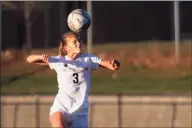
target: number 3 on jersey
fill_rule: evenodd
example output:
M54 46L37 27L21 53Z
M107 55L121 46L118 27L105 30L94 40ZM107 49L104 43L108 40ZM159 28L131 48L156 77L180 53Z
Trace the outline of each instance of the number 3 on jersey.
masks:
M75 73L73 74L74 78L73 82L76 83L80 82L79 81L78 77L78 73Z

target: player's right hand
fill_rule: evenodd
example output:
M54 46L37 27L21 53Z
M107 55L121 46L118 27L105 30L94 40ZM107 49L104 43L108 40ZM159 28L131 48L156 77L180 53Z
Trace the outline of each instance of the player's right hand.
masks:
M45 62L48 62L49 58L49 55L45 54L42 54L40 57L41 60Z

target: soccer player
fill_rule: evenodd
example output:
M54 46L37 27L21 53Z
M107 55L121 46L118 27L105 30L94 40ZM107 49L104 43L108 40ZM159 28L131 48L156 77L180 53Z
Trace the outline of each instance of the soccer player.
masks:
M78 34L71 32L67 32L69 33L64 34L62 38L59 49L59 56L48 56L47 54L41 55L31 55L27 57L27 62L32 63L43 65L47 65L57 73L58 88L58 92L55 98L52 106L50 109L50 116L49 120L53 128L88 128L88 96L90 85L90 71L98 68L99 67L103 67L115 71L120 67L120 63L116 60L111 60L111 61L99 58L95 55L82 52L82 45L80 41Z

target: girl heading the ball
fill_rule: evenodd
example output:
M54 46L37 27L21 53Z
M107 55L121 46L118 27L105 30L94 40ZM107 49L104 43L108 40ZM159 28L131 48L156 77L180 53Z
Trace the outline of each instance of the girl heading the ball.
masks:
M58 88L58 92L55 97L54 101L50 109L50 115L49 119L52 127L63 128L88 128L88 107L89 105L88 96L90 85L90 71L99 68L97 67L102 67L114 71L120 68L120 63L116 60L109 60L103 59L93 54L84 53L82 50L82 44L79 35L73 32L70 32L63 35L59 47L59 56L50 56L46 54L40 55L31 55L27 57L27 62L41 65L47 65L57 73Z

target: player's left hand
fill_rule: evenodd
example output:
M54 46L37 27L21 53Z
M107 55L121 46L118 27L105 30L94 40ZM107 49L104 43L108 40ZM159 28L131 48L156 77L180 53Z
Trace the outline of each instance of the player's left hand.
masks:
M111 63L113 70L115 70L119 69L120 65L120 62L118 60L114 59L111 61Z

